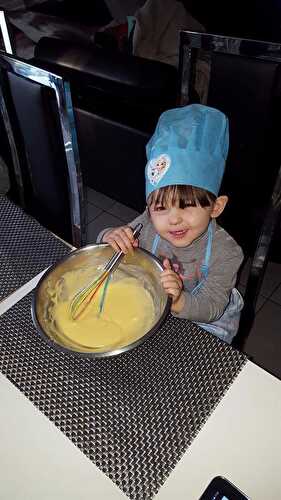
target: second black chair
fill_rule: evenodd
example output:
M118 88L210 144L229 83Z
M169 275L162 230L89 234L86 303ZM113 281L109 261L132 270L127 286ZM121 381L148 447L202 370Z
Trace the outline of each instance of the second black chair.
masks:
M270 252L275 247L275 255L281 256L281 248L273 238L275 229L280 217L281 152L279 136L281 125L281 45L185 31L181 33L181 104L190 102L190 90L194 86L196 61L203 55L209 62L210 79L205 93L207 97L206 104L218 108L228 116L230 127L230 150L221 192L228 195L230 200L221 220L222 226L234 237L244 250L245 256L251 258L250 271L245 293L245 305L242 315L239 332L235 343L242 348L248 335L254 319L256 305Z

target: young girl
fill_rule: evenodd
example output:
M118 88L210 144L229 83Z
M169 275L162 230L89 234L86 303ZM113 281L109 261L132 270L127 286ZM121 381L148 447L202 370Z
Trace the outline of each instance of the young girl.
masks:
M237 273L243 259L242 250L232 238L216 223L216 219L223 211L228 200L227 196L218 196L228 151L228 122L226 116L216 109L196 104L166 111L160 117L154 134L147 145L146 188L147 210L129 225L105 230L98 236L98 241L107 242L116 250L121 250L126 253L138 245L152 252L163 261L164 270L161 276L162 284L165 290L172 298L171 311L175 316L193 321L211 333L230 343L237 332L243 300L235 286ZM139 222L144 225L138 241L133 241L131 226Z

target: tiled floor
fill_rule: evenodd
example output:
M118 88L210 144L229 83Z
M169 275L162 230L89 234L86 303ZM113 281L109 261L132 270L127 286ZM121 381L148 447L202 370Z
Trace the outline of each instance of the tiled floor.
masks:
M101 230L107 227L112 227L126 224L134 220L139 214L139 213L132 209L123 205L100 193L89 188L87 190L87 218L88 222L87 231L87 243L95 243L98 235Z
M268 266L257 305L257 312L254 324L246 344L245 350L254 362L281 379L281 264L270 262ZM94 243L98 234L103 228L121 225L132 221L139 213L115 201L100 193L88 188L87 193L88 221L88 228L87 237L88 243ZM249 265L246 265L240 279L239 288L243 293L245 287Z

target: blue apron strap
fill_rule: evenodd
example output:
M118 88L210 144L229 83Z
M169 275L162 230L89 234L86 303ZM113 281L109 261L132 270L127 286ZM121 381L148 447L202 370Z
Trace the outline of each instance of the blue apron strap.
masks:
M156 236L155 236L152 244L151 253L153 253L155 256L156 252L160 239L160 237L157 233Z
M211 223L209 223L208 230L208 237L205 255L204 261L202 265L201 266L201 272L204 278L206 279L208 275L209 269L209 263L211 255L212 248L213 232L213 228Z
M207 278L209 270L209 263L211 255L212 248L213 232L212 224L210 221L208 228L208 237L204 261L200 267L201 275L202 276L199 282L194 288L191 292L192 295L194 295L198 292L201 287L203 283Z

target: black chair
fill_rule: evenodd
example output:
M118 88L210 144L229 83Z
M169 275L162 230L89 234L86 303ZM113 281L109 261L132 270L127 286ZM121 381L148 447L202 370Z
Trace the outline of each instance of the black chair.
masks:
M255 308L269 257L281 257L281 246L276 228L280 221L281 193L281 152L279 135L281 126L281 45L214 35L182 31L180 37L180 92L182 105L192 102L190 96L195 84L195 74L198 57L208 55L210 76L206 91L207 99L205 104L218 108L228 116L230 125L230 150L221 192L229 195L230 201L220 221L223 227L233 236L243 249L245 257L251 257L251 265L244 298L245 302L238 334L234 342L236 346L242 349L249 334L255 315Z
M20 199L25 210L37 219L41 223L56 234L76 246L80 246L86 242L86 231L82 181L73 112L69 85L62 78L27 63L4 53L0 53L0 106L13 158L14 171Z

